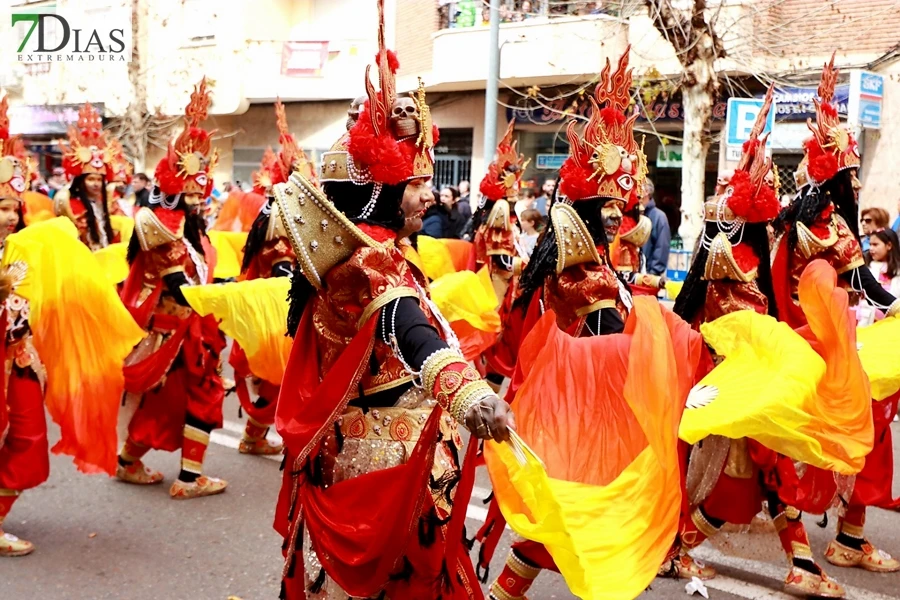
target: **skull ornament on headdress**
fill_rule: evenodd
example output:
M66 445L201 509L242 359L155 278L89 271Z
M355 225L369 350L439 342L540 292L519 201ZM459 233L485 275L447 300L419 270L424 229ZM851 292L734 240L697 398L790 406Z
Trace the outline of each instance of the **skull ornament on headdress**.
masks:
M569 123L567 134L570 145L570 154L560 170L560 194L573 201L595 198L617 199L627 203L635 201L647 173L646 157L634 138L633 127L638 115L636 111L629 117L625 113L630 103L631 71L628 67L629 46L625 51L614 74L608 59L593 96L589 98L593 109L589 120L579 132L575 120Z
M114 152L111 148L102 129L102 123L101 116L88 102L79 111L79 116L76 128L69 126L68 135L68 143L60 143L63 153L63 165L68 181L82 174L102 174L108 181L112 176L112 164L114 156Z
M860 167L860 157L858 143L848 129L841 124L836 107L832 104L839 71L834 66L835 55L833 54L830 61L824 66L818 90L819 99L813 99L816 110L816 121L815 126L809 118L807 124L813 136L804 142L804 154L795 176L799 188L809 185L820 185L829 180L842 170Z
M21 202L23 194L27 189L33 175L37 175L32 169L32 165L29 155L21 138L9 135L9 122L7 114L8 106L8 100L5 95L0 102L0 199L15 199Z
M311 183L315 183L315 169L288 129L284 105L278 99L275 104L276 122L279 133L279 142L282 148L277 155L269 147L265 152L258 171L253 173L254 192L263 195L267 195L272 185L286 182L292 172L297 171Z
M510 121L505 134L498 144L495 160L489 166L486 174L480 184L479 190L487 200L495 201L503 199L514 200L518 197L520 182L529 161L522 155L517 154L516 142L512 141L514 126L514 121Z
M155 177L162 193L168 196L180 194L195 194L205 198L212 194L213 182L211 174L218 160L218 151L212 148L211 138L212 132L208 132L200 127L200 123L206 119L211 101L210 91L207 86L207 81L205 76L191 94L191 99L185 110L185 128L174 141L170 142L166 156L156 166Z
M371 66L367 67L366 82L367 99L360 110L358 118L346 134L324 156L319 181L351 181L360 185L371 183L386 185L395 185L417 178L433 176L433 149L438 140L438 130L432 123L431 114L426 102L424 85L420 78L417 90L405 98L397 98L395 75L399 65L396 55L385 47L384 18L384 1L378 0L379 24L378 36L379 50L376 60L380 89L376 90L370 78Z

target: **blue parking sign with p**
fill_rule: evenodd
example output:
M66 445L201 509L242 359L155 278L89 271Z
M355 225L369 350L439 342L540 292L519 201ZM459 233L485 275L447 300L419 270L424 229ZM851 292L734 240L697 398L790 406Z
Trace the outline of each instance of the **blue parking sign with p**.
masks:
M727 103L726 124L726 145L739 146L749 139L751 131L757 117L763 106L763 100L747 98L729 98ZM763 133L771 133L774 124L775 110L774 105L769 112Z

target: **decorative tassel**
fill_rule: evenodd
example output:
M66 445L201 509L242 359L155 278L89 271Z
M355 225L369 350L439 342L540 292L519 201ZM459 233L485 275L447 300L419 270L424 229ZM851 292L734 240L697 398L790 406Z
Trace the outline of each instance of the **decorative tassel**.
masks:
M483 504L486 505L490 504L494 497L494 494L493 489L483 501ZM485 535L488 535L489 531L485 533Z
M326 576L324 569L325 568L321 568L314 582L310 585L308 589L312 594L320 593L325 584Z
M821 528L826 528L828 525L828 514L829 513L825 512L821 521L817 521L816 524Z
M243 416L242 406L239 403L238 408L238 418L242 418Z
M469 554L473 549L476 541L474 537L470 539L466 535L467 533L465 527L463 527L462 538L462 542L466 549Z

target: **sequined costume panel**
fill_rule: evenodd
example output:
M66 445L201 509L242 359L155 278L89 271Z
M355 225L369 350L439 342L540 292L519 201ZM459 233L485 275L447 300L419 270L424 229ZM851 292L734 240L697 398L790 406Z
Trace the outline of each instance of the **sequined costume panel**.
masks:
M637 272L640 268L640 247L620 239L618 254L618 270L624 272Z
M286 261L295 262L296 258L294 252L287 239L283 237L279 237L274 239L266 241L260 251L256 258L258 262L260 276L265 277L271 276L272 270L274 265L280 262Z
M722 279L708 282L706 301L695 323L695 327L703 323L713 321L722 316L741 310L751 310L761 314L768 314L768 299L759 288L755 279L748 283Z
M604 264L582 263L568 268L558 275L551 275L545 280L544 291L545 310L556 311L558 327L567 331L579 318L596 309L615 306L619 296L619 282L611 268Z
M350 259L335 267L326 274L326 290L314 299L313 324L319 341L321 373L323 377L350 343L361 325L360 320L369 306L381 296L416 289L416 283L412 272L401 251L393 246L386 248L363 247L356 250ZM383 341L380 336L376 336L373 352L372 365L377 364L377 372L367 369L361 381L361 387L366 395L398 386L411 381L411 377L390 346ZM431 312L425 302L420 299L419 304L426 317L433 321Z

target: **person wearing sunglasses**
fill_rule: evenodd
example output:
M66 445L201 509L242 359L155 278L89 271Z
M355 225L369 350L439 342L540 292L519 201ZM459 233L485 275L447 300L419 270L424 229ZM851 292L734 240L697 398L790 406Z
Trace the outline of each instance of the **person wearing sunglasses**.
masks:
M860 223L863 235L860 240L861 248L864 253L869 251L869 246L870 242L869 237L873 232L887 228L889 221L889 215L887 211L882 208L866 208L861 211Z

